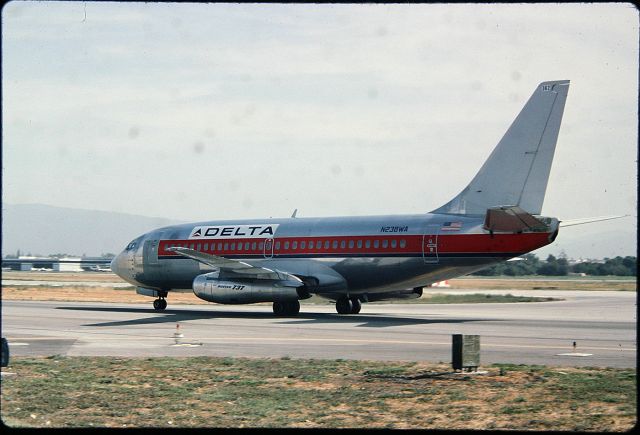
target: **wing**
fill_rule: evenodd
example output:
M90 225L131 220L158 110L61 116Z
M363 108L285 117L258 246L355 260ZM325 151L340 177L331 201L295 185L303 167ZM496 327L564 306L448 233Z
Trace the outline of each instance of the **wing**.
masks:
M173 251L182 256L192 259L220 270L259 279L285 280L292 280L301 284L303 282L297 277L289 273L264 267L256 266L250 264L242 261L230 259L214 255L201 252L191 249L183 247L174 247L167 250Z

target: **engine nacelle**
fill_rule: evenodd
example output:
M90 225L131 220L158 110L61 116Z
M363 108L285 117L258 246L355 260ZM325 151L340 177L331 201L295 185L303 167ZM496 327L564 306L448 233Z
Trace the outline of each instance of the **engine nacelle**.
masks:
M196 296L206 301L224 304L245 304L261 302L275 302L294 301L308 297L301 282L277 280L251 279L231 280L218 278L218 271L197 276L193 282L193 291Z

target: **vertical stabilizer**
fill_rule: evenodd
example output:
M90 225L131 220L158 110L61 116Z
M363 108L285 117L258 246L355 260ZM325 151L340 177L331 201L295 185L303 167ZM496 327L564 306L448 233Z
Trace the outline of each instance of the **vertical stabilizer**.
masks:
M453 199L431 213L474 214L484 214L488 208L499 206L517 206L532 214L540 214L543 202L560 126L569 86L569 80L542 82L535 91L477 174L465 189Z

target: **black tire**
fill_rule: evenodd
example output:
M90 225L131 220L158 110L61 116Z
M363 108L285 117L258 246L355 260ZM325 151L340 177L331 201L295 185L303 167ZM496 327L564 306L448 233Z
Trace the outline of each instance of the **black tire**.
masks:
M162 299L156 299L155 301L154 299L153 306L155 311L162 311L166 308L167 304L166 300Z
M357 299L353 299L351 300L352 304L352 308L350 313L353 314L359 314L361 309L361 302Z
M276 316L282 316L285 314L286 308L284 303L282 302L274 302L273 305L273 311Z
M287 303L286 315L289 316L296 316L299 314L300 308L300 303L297 299L296 301L292 301Z
M353 305L351 300L346 298L341 298L343 299L338 299L336 302L336 311L340 314L351 314L352 308Z
M286 316L297 316L300 310L300 303L296 300L297 301L273 302L273 310L275 315L283 317Z

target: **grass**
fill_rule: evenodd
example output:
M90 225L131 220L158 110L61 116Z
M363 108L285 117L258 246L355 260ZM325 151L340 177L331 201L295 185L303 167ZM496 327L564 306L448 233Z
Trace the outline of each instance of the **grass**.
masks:
M442 304L468 303L503 303L526 302L536 302L559 301L564 299L548 297L516 296L510 294L502 295L476 293L472 294L459 294L427 293L425 292L421 298L413 299L405 299L376 302L370 302L373 304ZM332 306L335 302L316 296L300 301L303 304L327 304Z
M621 431L630 430L636 422L636 372L629 369L564 368L505 364L486 367L486 375L450 374L448 365L407 362L378 362L346 360L217 358L213 357L163 358L55 357L46 358L12 358L9 370L17 375L2 377L2 420L11 427L272 427L472 429L496 429Z
M545 297L515 296L510 294L502 295L497 295L477 293L471 294L454 294L432 293L425 293L420 299L410 300L414 303L429 304L443 304L466 303L503 303L526 302L536 302L559 301L564 299ZM403 301L397 301L399 304Z

